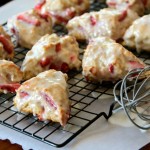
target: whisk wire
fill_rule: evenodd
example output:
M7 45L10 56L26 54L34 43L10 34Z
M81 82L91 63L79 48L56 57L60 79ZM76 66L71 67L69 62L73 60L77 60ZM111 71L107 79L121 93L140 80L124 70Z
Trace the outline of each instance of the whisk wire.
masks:
M115 100L120 106L121 107L116 109L123 109L130 120L134 125L141 129L146 130L150 129L150 86L149 82L150 80L150 76L149 72L148 74L146 73L150 71L150 66L147 67L143 69L136 69L132 70L129 72L127 74L124 78L115 85L113 91ZM117 91L119 88L119 96L117 95ZM144 75L146 74L147 76Z

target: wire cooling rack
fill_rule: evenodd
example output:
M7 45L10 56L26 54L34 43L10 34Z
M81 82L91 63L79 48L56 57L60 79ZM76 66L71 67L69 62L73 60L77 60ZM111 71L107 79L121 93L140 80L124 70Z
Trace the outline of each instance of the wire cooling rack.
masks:
M93 83L88 83L82 76L81 71L79 72L74 71L68 74L69 78L68 82L69 86L69 98L71 101L71 116L67 124L64 128L59 125L61 124L50 122L40 122L37 118L27 114L17 112L13 105L13 100L14 94L0 94L0 124L8 127L12 129L20 132L38 140L56 147L60 147L64 146L68 143L78 135L95 121L100 117L104 116L107 120L110 115L111 117L112 109L113 105L111 105L113 98L113 91L112 93L113 86L109 83L104 83L101 85ZM14 61L17 65L21 66L23 60L28 50L20 47L16 47L15 50L16 54L15 55ZM91 11L100 9L106 7L105 1L100 0L98 1L91 1L92 5L91 6ZM143 53L139 55L135 54L140 58L146 63L150 65L150 59L149 54ZM56 25L55 29L58 34L65 34L62 31L62 27ZM80 44L81 49L80 53L80 58L82 58L83 50L82 50L85 46L85 44ZM3 27L7 30L6 26ZM15 39L13 39L13 40L15 44Z

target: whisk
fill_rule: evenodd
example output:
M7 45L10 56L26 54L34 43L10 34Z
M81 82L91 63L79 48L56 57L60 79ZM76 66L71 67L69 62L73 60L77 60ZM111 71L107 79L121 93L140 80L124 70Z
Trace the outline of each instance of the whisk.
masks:
M134 125L141 129L146 130L150 129L150 66L147 67L143 69L136 69L132 70L125 76L123 80L119 81L114 87L114 89L113 91L115 100L117 103L117 109L123 109L130 120ZM117 93L118 91L119 89L119 94ZM119 103L119 108L118 106Z

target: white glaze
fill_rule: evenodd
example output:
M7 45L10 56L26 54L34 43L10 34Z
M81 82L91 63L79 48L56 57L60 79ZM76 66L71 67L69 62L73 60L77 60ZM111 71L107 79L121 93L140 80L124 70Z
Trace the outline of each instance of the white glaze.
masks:
M52 32L52 22L50 18L47 21L39 16L34 10L29 10L22 13L18 14L14 16L10 19L9 18L8 23L7 25L9 30L12 32L12 29L15 29L16 34L15 35L17 39L19 44L22 46L30 49L40 38L46 34L51 34ZM38 20L40 23L40 25L38 26L33 25L29 23L27 23L21 20L16 19L18 18L16 17L22 14L34 19Z
M138 18L138 16L135 12L128 10L127 15L124 20L120 21L119 22L119 18L122 14L124 10L119 10L107 8L106 8L104 9L103 9L98 12L92 12L81 15L83 16L76 17L69 21L67 25L67 28L69 32L69 34L75 37L76 37L76 39L82 40L86 39L88 40L94 37L102 36L106 36L116 40L122 37L125 31L131 24L134 20ZM91 23L91 17L93 17L96 22L93 26Z
M74 38L70 36L68 36L60 37L55 34L51 34L53 35L46 35L41 38L33 47L32 50L28 52L26 56L21 68L24 73L24 78L27 79L32 77L38 74L39 73L49 69L49 65L45 67L41 67L40 63L39 63L42 58L53 57L53 59L51 63L57 63L59 66L59 63L64 62L68 64L69 68L70 69L74 69L74 68L78 70L80 68L81 62L78 58L79 56L79 48L78 44ZM61 50L60 52L56 52L56 46L59 42L61 45ZM73 56L75 57L74 61L72 61L71 62L70 57Z
M144 13L145 8L144 7L142 0L127 0L129 1L125 0L107 0L106 2L108 6L112 8L121 9L125 10L130 9L136 12L140 15L143 15Z
M54 0L56 1L52 0L46 0L45 4L42 7L40 11L41 14L48 14L50 13L54 15L51 15L53 22L53 24L67 24L65 23L73 17L73 16L68 13L69 12L75 15L76 16L80 15L86 11L87 10L88 10L90 5L88 0L82 0L81 4L77 4L80 2L77 0ZM62 22L60 18L60 20L54 17L55 16L59 16L66 20L66 22Z
M150 52L150 33L149 35L150 31L150 15L146 15L134 21L132 25L128 28L124 36L124 44L130 47L135 48L139 53L142 49L143 50Z
M134 55L119 44L109 38L104 37L100 37L91 40L84 54L82 64L83 70L83 74L84 76L89 78L89 80L104 81L112 81L116 80L121 79L125 76L128 71L137 67L137 68L143 66L144 68L144 63L141 61L135 56ZM133 65L132 67L129 62L131 61L135 62L139 65L135 66ZM112 72L110 69L110 65L112 65ZM92 72L91 70L92 68Z
M67 75L62 73L63 72L53 70L49 70L39 74L38 76L31 79L25 82L21 86L17 91L17 94L14 100L15 105L19 111L28 112L32 113L34 115L38 115L43 121L47 120L51 120L59 122L63 125L65 124L68 118L69 113L70 109L70 104L68 98L68 93L66 79L67 79ZM50 105L45 99L43 95L44 94L46 94L54 103L55 107ZM20 92L24 92L28 93L28 95L24 97L20 97ZM44 107L44 112L42 112L42 111Z

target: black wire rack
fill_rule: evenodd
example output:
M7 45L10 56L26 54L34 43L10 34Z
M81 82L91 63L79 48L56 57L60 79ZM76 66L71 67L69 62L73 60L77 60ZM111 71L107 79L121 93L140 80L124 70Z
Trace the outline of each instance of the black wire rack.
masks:
M73 71L68 74L69 78L68 82L69 88L69 98L71 101L71 116L67 124L64 128L59 125L61 124L50 122L40 122L37 118L32 116L28 114L20 113L16 110L13 104L13 100L14 94L0 94L0 123L1 124L38 140L56 147L63 147L78 135L100 117L105 117L107 120L111 116L113 107L112 103L113 99L113 84L108 83L104 83L101 85L87 82L83 77L81 72ZM28 50L20 47L15 47L15 56L14 61L17 65L21 66L23 60ZM106 7L105 1L100 0L98 1L91 1L91 11L95 10L99 10L102 8ZM150 59L149 54L145 53L139 54L134 53L146 63L150 65ZM63 34L61 25L54 28L58 34ZM82 48L85 48L86 44L80 43L81 50L80 53L80 58L82 58L83 52ZM7 30L6 24L2 26ZM14 40L15 44L15 39L11 38Z

